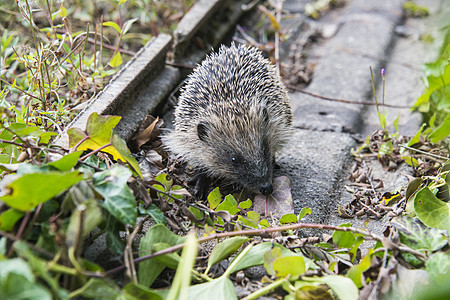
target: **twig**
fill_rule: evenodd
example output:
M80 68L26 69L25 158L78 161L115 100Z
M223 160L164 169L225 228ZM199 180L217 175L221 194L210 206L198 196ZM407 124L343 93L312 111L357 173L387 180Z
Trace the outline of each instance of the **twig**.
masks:
M381 202L380 201L377 195L377 192L375 188L371 177L368 171L367 172L368 168L367 165L365 161L363 161L364 171L365 174L367 178L374 193L374 196L377 201L377 204Z
M235 231L231 232L217 233L212 234L206 237L200 238L198 240L199 244L207 241L226 237L243 235L247 236L258 235L265 235L270 233L288 230L311 228L326 230L346 231L361 234L369 237L375 240L382 242L384 238L377 236L366 230L350 227L340 227L322 224L303 223L294 224L285 226L280 226L263 229L256 229ZM158 256L174 252L183 248L185 244L176 245L154 253L134 259L134 263L139 263L143 261ZM422 254L405 246L402 251L417 254L419 259L425 260L425 256ZM108 270L104 275L110 275L122 270L126 267L124 265ZM391 245L398 249L397 245Z
M107 143L109 144L104 145L93 151L85 155L78 160L84 161L82 160L84 160L90 156L95 154L99 152L105 148L110 147L108 146L112 146L112 143Z
M361 101L355 101L342 99L332 98L324 96L319 95L311 92L308 92L302 89L292 85L286 84L286 86L289 90L297 92L304 94L323 100L350 104L367 105L377 105L377 104L373 102ZM385 107L398 108L407 109L411 108L408 106L397 105L389 104L384 104ZM378 104L382 107L384 105Z
M54 258L54 254L44 249L40 248L33 244L26 241L21 241L24 242L28 246L37 252L41 254L47 258L50 259ZM0 236L3 236L13 241L17 241L21 239L18 238L14 235L4 231L0 230Z
M404 144L400 144L399 146L406 149L413 151L418 152L422 154L426 155L439 159L448 160L449 158L450 157L445 157L435 154L430 153L422 150L410 147Z

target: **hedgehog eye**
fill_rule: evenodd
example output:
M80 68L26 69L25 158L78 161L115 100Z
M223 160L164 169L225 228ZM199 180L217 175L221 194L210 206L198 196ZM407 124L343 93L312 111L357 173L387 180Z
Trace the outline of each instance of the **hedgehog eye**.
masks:
M239 158L236 156L232 156L231 159L231 163L236 166L237 165L239 165Z

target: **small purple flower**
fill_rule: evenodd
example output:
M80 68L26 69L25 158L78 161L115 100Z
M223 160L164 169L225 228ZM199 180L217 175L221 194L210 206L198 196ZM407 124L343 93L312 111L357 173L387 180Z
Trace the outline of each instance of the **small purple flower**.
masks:
M384 81L385 78L385 70L383 67L381 70L381 74Z

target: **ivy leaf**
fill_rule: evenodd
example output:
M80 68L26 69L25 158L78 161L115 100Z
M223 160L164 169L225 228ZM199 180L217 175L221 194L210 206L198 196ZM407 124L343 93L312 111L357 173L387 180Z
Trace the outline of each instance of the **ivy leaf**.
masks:
M225 277L218 277L220 278L201 284L195 285L190 287L188 291L188 299L203 299L226 300L231 300L238 299L235 292L233 284L229 278Z
M249 209L252 205L252 200L250 199L245 200L247 201L243 201L239 203L238 207L244 210Z
M166 254L155 257L155 260L161 264L167 267L172 269L176 269L180 261L180 255L177 254L179 253L170 253ZM170 247L170 245L166 243L157 243L153 244L153 252L158 252Z
M450 204L440 200L432 193L428 187L424 187L415 195L414 202L414 209L420 221L426 225L430 227L434 227L440 229L446 230L450 233Z
M110 144L113 134L113 130L119 122L121 118L120 116L100 116L95 112L89 116L86 126L86 131L83 131L77 128L70 128L67 132L69 136L69 147L74 148L81 140L86 139L76 149L82 151L87 150L95 150L106 145ZM111 145L102 149L102 151L111 154L115 160L121 159L122 161L126 161L116 149Z
M216 245L212 251L208 260L208 264L206 274L207 274L210 268L214 265L223 260L227 258L238 250L244 242L248 241L248 237L233 237L225 240Z
M28 264L23 259L18 258L0 261L0 290L2 299L32 300L51 300L52 298L51 293L41 285L35 282L35 279Z
M413 249L418 250L426 250L430 252L434 252L442 248L448 244L447 239L445 236L445 232L436 228L429 228L425 226L418 220L414 218L404 217L393 219L391 223L399 231L400 235L400 241Z
M299 216L298 217L298 221L299 221L305 217L305 216L310 215L311 215L312 211L311 208L305 207L303 207L300 212Z
M116 299L116 297L120 296L120 289L115 283L110 280L103 278L104 279L95 278L91 278L85 285L78 289L74 291L70 294L71 298L76 298L78 295L82 298L111 299Z
M24 214L24 212L19 211L12 208L9 209L5 211L3 211L0 215L0 230L7 231L11 231L16 223Z
M296 255L295 253L285 248L278 244L274 244L270 242L265 242L252 247L246 254L237 264L231 272L236 272L247 268L264 264L264 258L265 254L273 248L280 248L282 256L289 256Z
M134 157L133 157L124 140L120 138L118 134L114 132L113 133L111 140L111 144L119 154L132 168L142 179L142 174L138 163Z
M437 252L430 256L429 258L426 262L426 269L431 278L434 282L438 282L441 281L446 278L450 274L449 269L450 271L450 256L448 252L447 253L441 252Z
M124 299L135 300L133 299L158 300L163 300L163 299L157 292L147 288L146 287L139 284L138 283L130 282L124 287L122 291L123 297Z
M210 208L214 210L220 203L222 200L220 192L218 187L217 187L212 191L210 192L207 198Z
M353 300L358 299L359 294L358 289L352 280L346 277L337 275L330 275L322 277L322 282L328 285L333 291L337 295L338 299Z
M254 199L254 211L259 213L265 217L267 211L270 211L273 216L280 219L284 215L290 213L294 213L294 208L292 196L291 191L291 182L287 176L280 176L273 179L273 184L274 190L272 194L268 196L260 195L256 195Z
M78 160L82 153L82 151L78 151L76 152L70 153L57 160L53 162L48 163L48 166L51 166L61 171L68 171L75 167L75 166L78 162Z
M127 183L128 180L132 175L129 169L120 165L114 165L111 169L93 174L93 181L95 190L104 197L103 207L119 221L125 225L128 224L135 224L137 216L137 212L136 201L132 192Z
M146 214L150 216L156 224L161 223L167 225L167 221L163 213L160 208L156 205L155 204L151 204L149 207L145 208L141 205L140 207L139 205L139 212L142 214Z
M217 206L216 211L226 211L232 215L234 215L240 211L240 210L237 206L237 202L233 195L230 194L225 197L224 201Z
M305 262L302 256L287 256L278 258L273 261L273 269L277 277L284 277L289 275L292 277L297 277L303 274L306 270Z
M0 199L11 207L21 211L27 211L32 209L39 204L47 201L64 191L74 184L82 180L83 180L83 174L79 172L61 173L63 172L48 172L46 173L37 173L25 174L6 186L6 189L9 190L9 194L0 197Z
M155 225L149 229L145 236L141 240L139 250L139 257L145 256L154 252L154 245L158 243L165 243L171 246L174 246L183 243L185 238L175 234L162 224L161 223ZM154 258L151 258L140 263L138 273L139 283L145 286L150 286L163 270L166 267Z
M76 239L80 237L82 238L86 236L91 231L102 221L102 213L100 207L97 206L97 201L90 199L83 203L78 205L73 212L70 219L66 234L66 243L68 247L72 247L76 243ZM81 227L82 232L78 232Z
M362 274L370 268L371 262L371 258L373 253L373 249L369 249L369 253L365 256L363 258L360 263L361 264L355 265L348 270L347 275L355 284L357 288L361 288L363 286L362 281Z
M292 223L296 223L298 220L296 215L292 213L290 213L282 216L279 221L281 224Z
M351 232L345 231L339 231L337 230L333 233L332 237L333 241L338 247L343 248L349 248L353 246L356 240L356 239L355 235ZM351 227L351 223L347 223L339 225L339 227Z

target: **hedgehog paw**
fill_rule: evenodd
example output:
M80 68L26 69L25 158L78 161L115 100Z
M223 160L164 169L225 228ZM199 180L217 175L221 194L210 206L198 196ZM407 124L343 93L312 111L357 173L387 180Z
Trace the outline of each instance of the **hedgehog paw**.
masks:
M193 192L196 197L202 200L206 200L208 195L210 183L211 181L209 177L204 173L198 173L189 183L194 185L194 189Z

